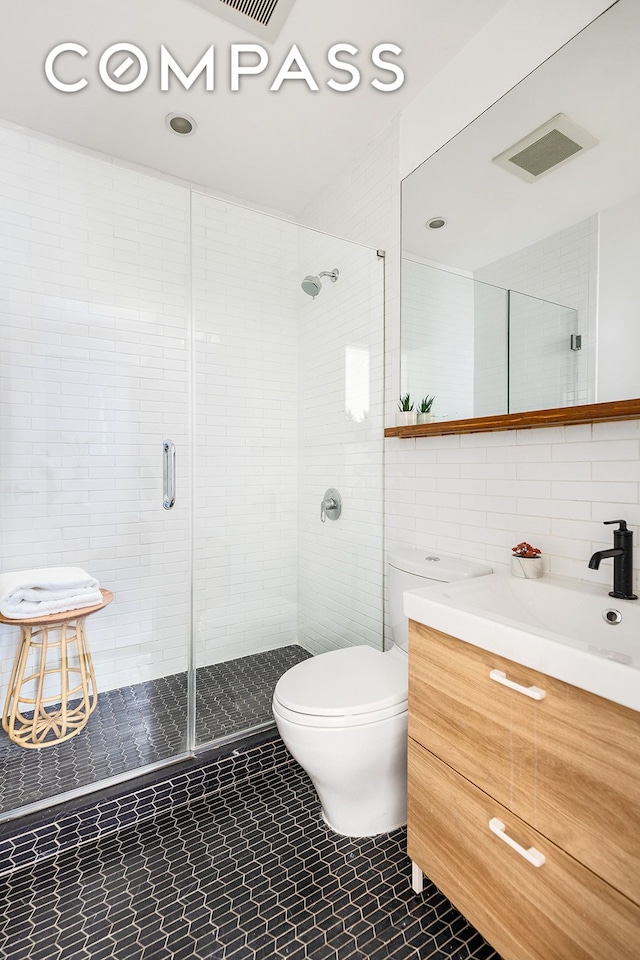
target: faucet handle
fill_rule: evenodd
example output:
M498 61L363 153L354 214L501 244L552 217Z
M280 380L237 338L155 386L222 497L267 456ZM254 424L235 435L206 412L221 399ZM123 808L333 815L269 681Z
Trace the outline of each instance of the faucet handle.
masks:
M339 491L335 488L328 488L325 492L324 496L321 502L320 520L324 523L327 517L332 520L336 520L340 517L342 508L342 499Z
M603 524L606 525L619 524L619 530L624 532L627 531L627 522L624 520L614 520L610 521L604 521Z

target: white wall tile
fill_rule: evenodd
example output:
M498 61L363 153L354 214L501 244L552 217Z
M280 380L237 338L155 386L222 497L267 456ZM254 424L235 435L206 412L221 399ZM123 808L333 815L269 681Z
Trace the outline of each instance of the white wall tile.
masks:
M383 563L382 463L383 395L383 265L373 249L301 228L299 244L298 310L299 314L299 457L298 482L299 542L298 598L300 643L317 653L354 643L368 643L380 648L382 635ZM336 266L341 274L336 284L324 277L321 294L313 300L299 290L302 276L331 270ZM340 520L320 523L320 504L327 488L336 487L342 496L343 510ZM349 365L359 359L360 367Z

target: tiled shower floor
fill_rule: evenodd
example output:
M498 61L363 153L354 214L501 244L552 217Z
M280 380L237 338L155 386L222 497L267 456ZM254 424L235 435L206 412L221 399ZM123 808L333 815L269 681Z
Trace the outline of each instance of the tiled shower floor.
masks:
M409 887L410 864L405 852L405 830L362 841L342 838L330 832L320 817L318 799L305 774L292 760L160 813L146 822L22 870L0 881L0 957L12 960L307 960L500 960L495 953L437 889L427 883L424 895L416 896Z
M184 752L187 711L187 674L171 676L99 694L97 707L82 733L65 743L36 750L22 748L11 742L4 732L0 730L0 813L94 783ZM196 734L198 743L205 743L271 721L271 699L276 682L287 669L310 655L301 647L293 645L198 669L196 679Z

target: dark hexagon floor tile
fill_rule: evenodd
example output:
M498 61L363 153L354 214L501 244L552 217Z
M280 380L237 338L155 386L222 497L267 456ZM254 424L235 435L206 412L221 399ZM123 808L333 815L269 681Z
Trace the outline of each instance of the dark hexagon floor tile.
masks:
M24 750L4 736L0 740L0 813L77 789L180 754L186 750L187 674L176 675L100 693L97 706L85 729L73 739L45 750ZM196 734L199 745L272 722L271 704L274 686L285 671L311 655L297 644L196 669Z
M495 953L436 888L427 883L424 895L416 896L409 887L410 863L405 853L406 831L357 841L332 834L320 819L318 799L306 775L293 763L260 773L219 793L204 794L191 804L163 810L156 818L38 864L0 882L0 957L10 960L160 960L500 960Z

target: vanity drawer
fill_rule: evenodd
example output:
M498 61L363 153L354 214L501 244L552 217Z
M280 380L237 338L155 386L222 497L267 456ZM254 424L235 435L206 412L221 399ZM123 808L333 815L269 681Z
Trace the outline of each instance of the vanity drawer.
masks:
M506 960L638 960L640 939L640 908L431 754L409 740L409 855ZM530 847L546 858L541 866L534 866L490 828L490 824L531 854Z
M515 693L490 679L490 670L497 669L505 671L510 679L524 685L529 683L528 672L495 655L412 621L410 627L409 662L409 735L503 804L525 816L531 809L527 771L535 765L533 734L541 703Z
M640 905L640 714L483 650L417 624L413 624L410 647L409 735L627 896ZM533 687L544 691L544 698L538 701L489 678L496 669L525 689Z

